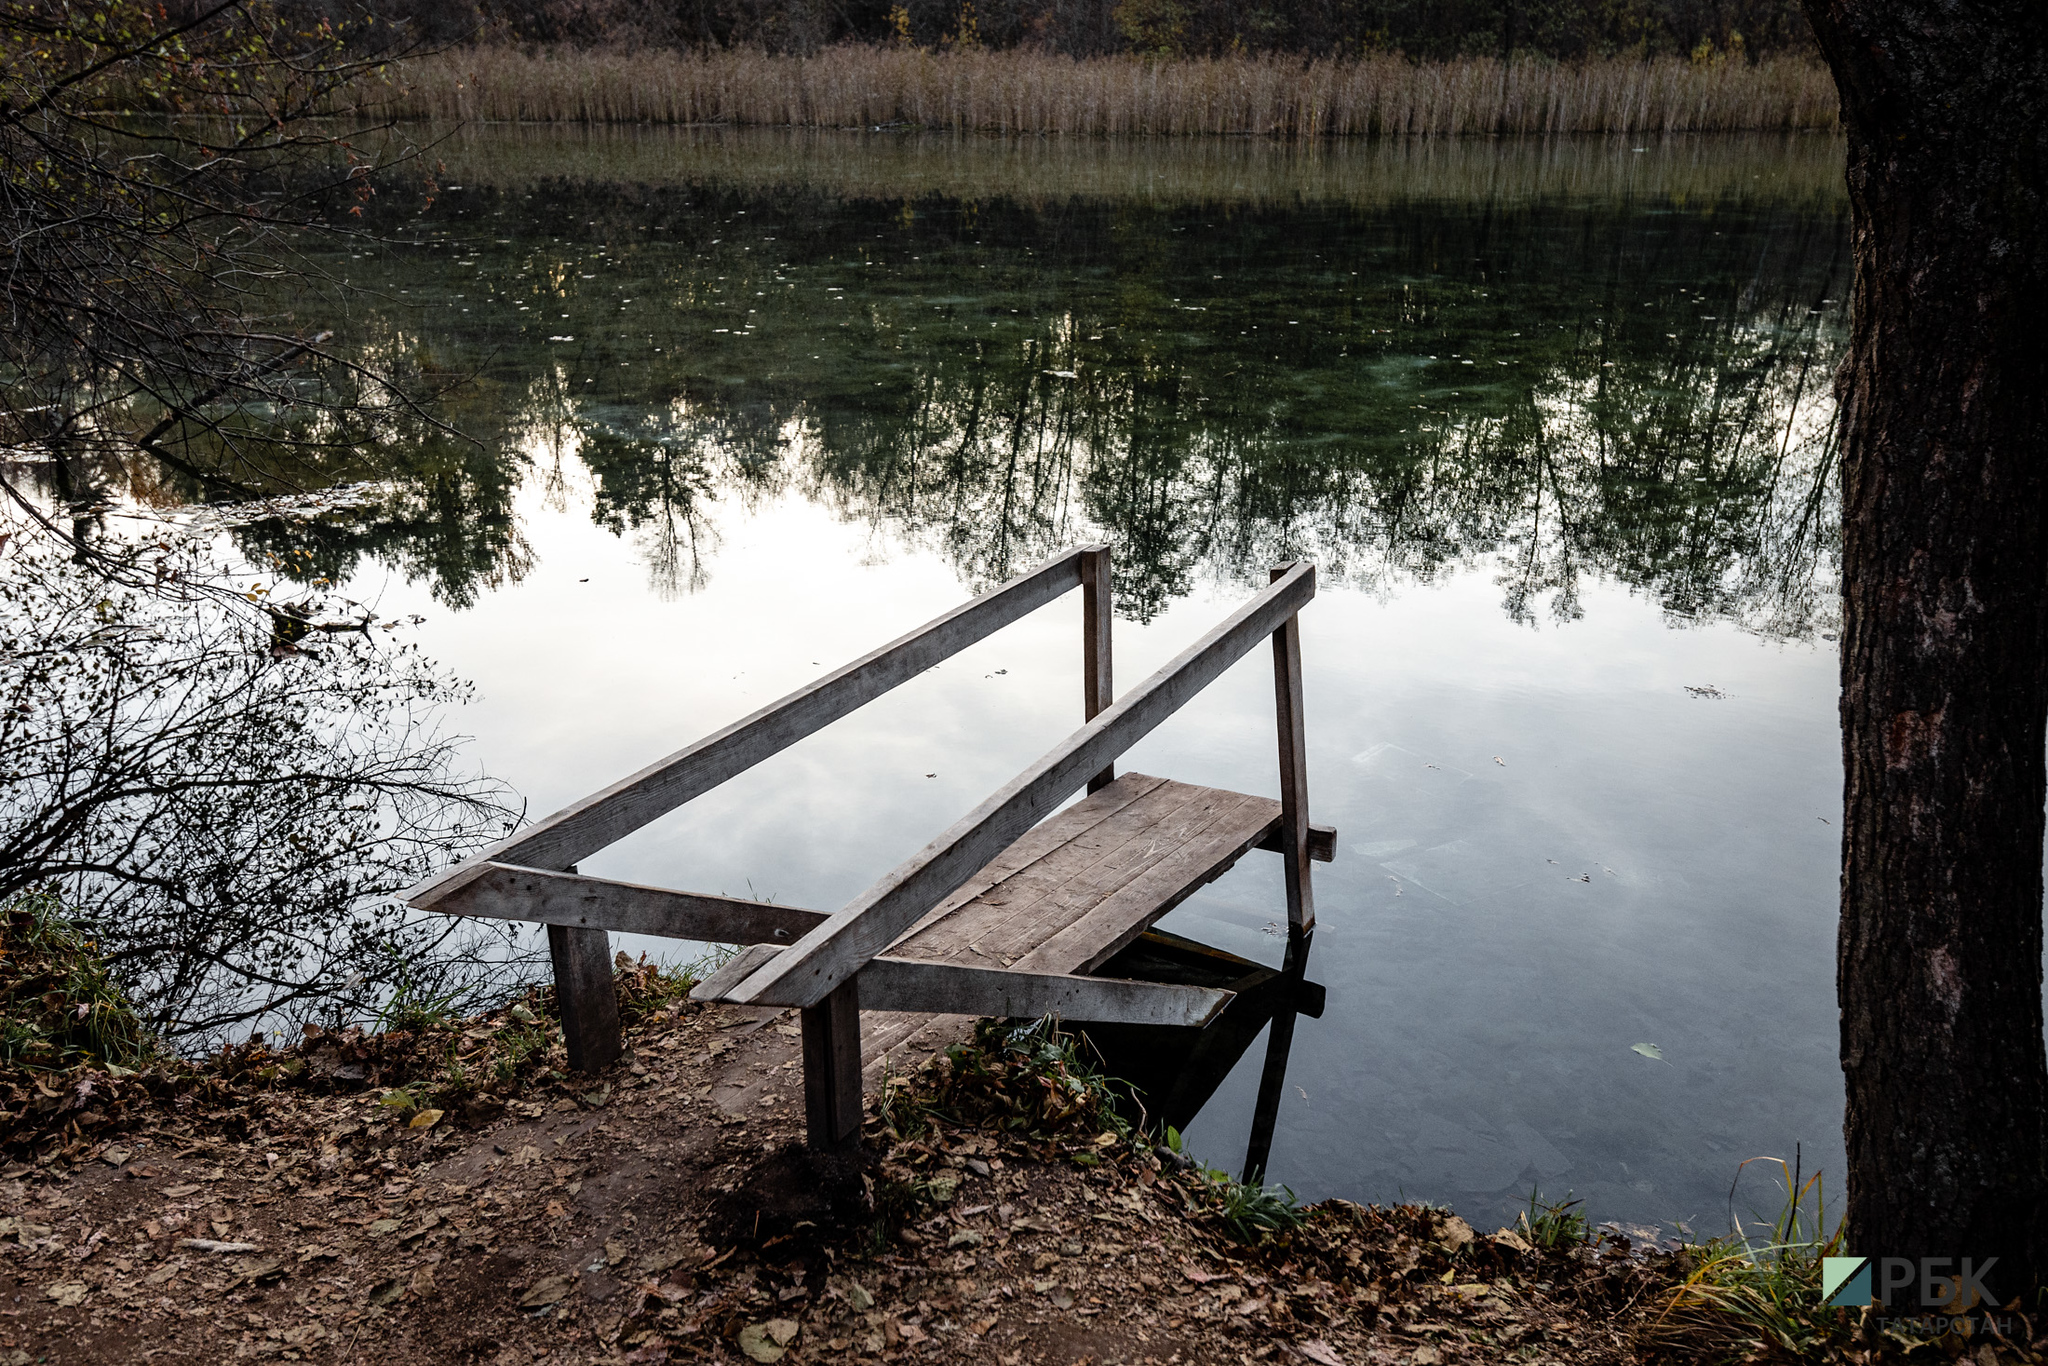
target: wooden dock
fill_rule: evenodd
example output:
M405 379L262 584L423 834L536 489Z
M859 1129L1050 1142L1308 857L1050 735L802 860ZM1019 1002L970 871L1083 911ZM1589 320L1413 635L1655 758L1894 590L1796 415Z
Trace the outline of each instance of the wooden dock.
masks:
M857 1140L861 1109L862 1009L946 1015L1062 1018L1138 1026L1203 1027L1233 996L1229 990L1098 975L1098 970L1180 902L1258 848L1283 857L1289 927L1299 937L1314 927L1309 861L1332 856L1334 832L1308 824L1297 612L1315 593L1312 565L1276 567L1269 587L1124 697L1112 701L1109 551L1086 546L1063 554L810 686L480 853L404 894L411 906L441 913L547 923L571 1065L597 1071L621 1051L608 933L633 932L749 946L694 990L696 999L801 1010L809 1141L827 1147ZM579 876L573 864L1076 586L1083 588L1083 727L842 910L830 913ZM1264 639L1274 641L1280 796L1276 800L1114 770L1113 761ZM1057 809L1083 786L1087 797Z

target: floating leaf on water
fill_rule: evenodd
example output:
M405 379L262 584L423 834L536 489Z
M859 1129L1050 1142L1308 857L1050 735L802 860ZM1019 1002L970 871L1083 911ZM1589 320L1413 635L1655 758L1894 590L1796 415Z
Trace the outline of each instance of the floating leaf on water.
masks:
M1639 1042L1631 1046L1631 1051L1652 1060L1665 1061L1664 1056L1659 1047L1654 1044L1645 1042Z

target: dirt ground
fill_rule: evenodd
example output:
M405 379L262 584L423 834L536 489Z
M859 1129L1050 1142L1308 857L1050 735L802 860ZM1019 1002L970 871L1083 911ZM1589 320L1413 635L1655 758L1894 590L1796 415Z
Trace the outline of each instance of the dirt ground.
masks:
M602 1079L544 1082L460 1112L394 1110L374 1084L350 1094L284 1088L243 1106L181 1103L132 1114L123 1132L0 1174L0 1365L277 1360L380 1366L417 1363L984 1361L1004 1366L1241 1363L1611 1362L1626 1359L1653 1277L1624 1242L1542 1258L1514 1236L1486 1237L1440 1211L1322 1204L1303 1229L1254 1247L1223 1235L1200 1177L1111 1134L1036 1146L955 1128L893 1145L874 1120L864 1167L825 1172L790 1150L802 1133L797 1029L793 1017L715 1007L665 1010L631 1031L629 1056ZM901 1044L903 1072L942 1042L928 1031ZM312 1045L303 1056L345 1082L358 1076ZM480 1041L501 1025L482 1021L460 1038Z

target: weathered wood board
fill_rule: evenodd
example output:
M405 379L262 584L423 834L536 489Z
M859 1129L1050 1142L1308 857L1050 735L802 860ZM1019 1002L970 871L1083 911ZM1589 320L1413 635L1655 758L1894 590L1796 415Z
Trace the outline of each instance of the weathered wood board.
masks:
M1279 801L1128 772L1095 794L1050 818L1015 843L886 951L894 958L1050 973L1089 973L1199 888L1218 877L1274 829L1282 816Z

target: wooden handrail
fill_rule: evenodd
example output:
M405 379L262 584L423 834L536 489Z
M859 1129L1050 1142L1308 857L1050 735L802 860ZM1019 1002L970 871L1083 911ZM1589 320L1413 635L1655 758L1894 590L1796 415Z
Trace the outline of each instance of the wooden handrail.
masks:
M1082 559L1098 546L1069 549L956 609L640 771L516 833L402 893L400 899L418 906L477 865L495 863L542 869L565 869L887 692L1081 584Z
M1315 595L1315 567L1298 562L1279 571L1270 586L868 890L728 991L726 999L750 1004L813 1007L1077 789L1160 724L1261 641L1285 625Z
M827 917L823 912L768 902L677 890L549 870L487 862L470 864L460 877L448 879L411 904L417 908L454 916L515 920L568 927L679 938L703 942L790 944Z

